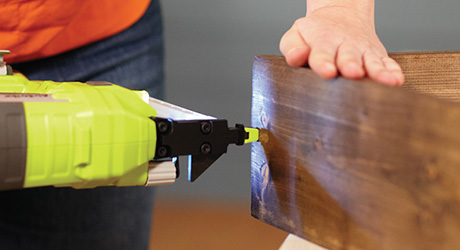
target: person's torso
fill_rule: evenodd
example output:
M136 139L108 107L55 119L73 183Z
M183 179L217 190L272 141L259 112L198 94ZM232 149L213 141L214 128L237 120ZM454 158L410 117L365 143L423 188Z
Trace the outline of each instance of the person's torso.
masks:
M117 33L127 28L133 24L143 15L151 0L66 0L6 0L0 6L0 49L7 49L11 51L11 55L5 56L6 61L10 63L32 60L55 55L102 39Z

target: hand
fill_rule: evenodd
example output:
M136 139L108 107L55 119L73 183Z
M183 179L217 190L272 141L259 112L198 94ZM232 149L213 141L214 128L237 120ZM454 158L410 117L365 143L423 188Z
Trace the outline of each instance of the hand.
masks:
M291 28L283 36L280 43L280 49L288 64L292 66L302 66L308 64L312 70L322 77L328 79L336 77L339 73L346 78L355 79L360 79L366 76L376 81L390 85L401 85L404 81L404 76L400 67L393 59L389 58L385 48L377 36L375 31L373 14L363 14L354 8L337 6L327 6L307 13L306 17L298 19Z

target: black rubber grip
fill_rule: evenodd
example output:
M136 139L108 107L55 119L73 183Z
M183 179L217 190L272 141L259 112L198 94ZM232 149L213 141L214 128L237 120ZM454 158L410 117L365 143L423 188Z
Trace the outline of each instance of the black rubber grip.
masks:
M25 115L23 103L0 103L0 190L17 189L23 188L25 174L27 151L27 137Z

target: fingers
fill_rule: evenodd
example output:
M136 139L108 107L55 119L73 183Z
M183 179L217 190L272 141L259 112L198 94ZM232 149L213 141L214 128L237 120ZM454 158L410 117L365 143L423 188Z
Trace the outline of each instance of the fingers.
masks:
M389 85L397 86L402 84L404 81L404 77L402 71L400 67L393 59L386 57L382 58L370 52L364 54L364 66L368 76L372 79L379 82Z
M301 34L297 21L282 37L280 43L280 50L285 57L288 65L296 67L303 66L308 64L313 71L323 78L328 79L336 77L339 73L346 78L353 79L360 79L367 76L373 80L389 85L397 86L403 84L404 80L404 76L400 67L395 61L387 56L380 55L386 52L370 48L364 51L362 43L352 42L348 41L346 42L337 35L329 36L327 32L322 34L325 35L311 40L308 44L305 40L306 34ZM380 51L378 56L376 51Z
M348 45L341 45L338 51L336 63L339 70L342 75L347 78L354 79L360 79L364 77L365 73L362 58L362 52L355 47Z
M329 42L321 42L321 46L316 46L311 49L310 55L308 59L308 63L311 69L323 78L328 79L336 77L338 73L337 68L335 64L335 60L337 52L338 47L336 44Z
M398 86L403 84L405 79L401 68L399 64L391 58L387 57L381 60L383 61L384 66L389 72L393 74L393 75L396 79L396 85Z
M286 62L291 66L297 67L306 65L309 55L310 51L310 47L306 43L299 32L297 26L294 24L291 29L286 32L281 39L280 44L280 50L283 55L286 59Z
M335 65L335 57L337 49L337 45L333 45L332 43L323 43L322 46L316 46L316 49L311 50L310 46L305 41L300 33L296 23L283 36L280 42L280 50L285 57L288 65L296 67L306 65L308 61L310 68L323 78L332 78L337 76L337 69Z

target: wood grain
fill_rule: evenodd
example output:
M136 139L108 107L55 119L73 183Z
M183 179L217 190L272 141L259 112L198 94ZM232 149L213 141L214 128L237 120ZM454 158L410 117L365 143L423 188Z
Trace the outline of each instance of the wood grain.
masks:
M400 53L393 53L389 55L400 64L404 72L406 78L406 82L403 86L403 88L414 90L420 93L428 94L451 101L460 101L460 52L448 51L446 52L422 52Z
M411 71L410 67L418 55L406 54L396 54L395 58L402 63L408 82L406 89L385 86L368 80L353 81L340 78L327 81L321 79L306 68L295 68L287 66L282 57L262 56L255 58L253 76L253 92L252 125L263 129L261 133L261 143L253 143L251 168L252 180L252 215L262 221L330 249L404 249L408 250L439 249L458 249L460 242L460 104L429 96L435 95L445 99L456 99L457 95L434 90L439 84L455 90L458 82L457 72L442 71L440 80L421 63ZM442 57L448 55L428 54L419 54L418 58ZM458 67L452 64L450 69L458 71ZM448 53L458 59L459 53Z

